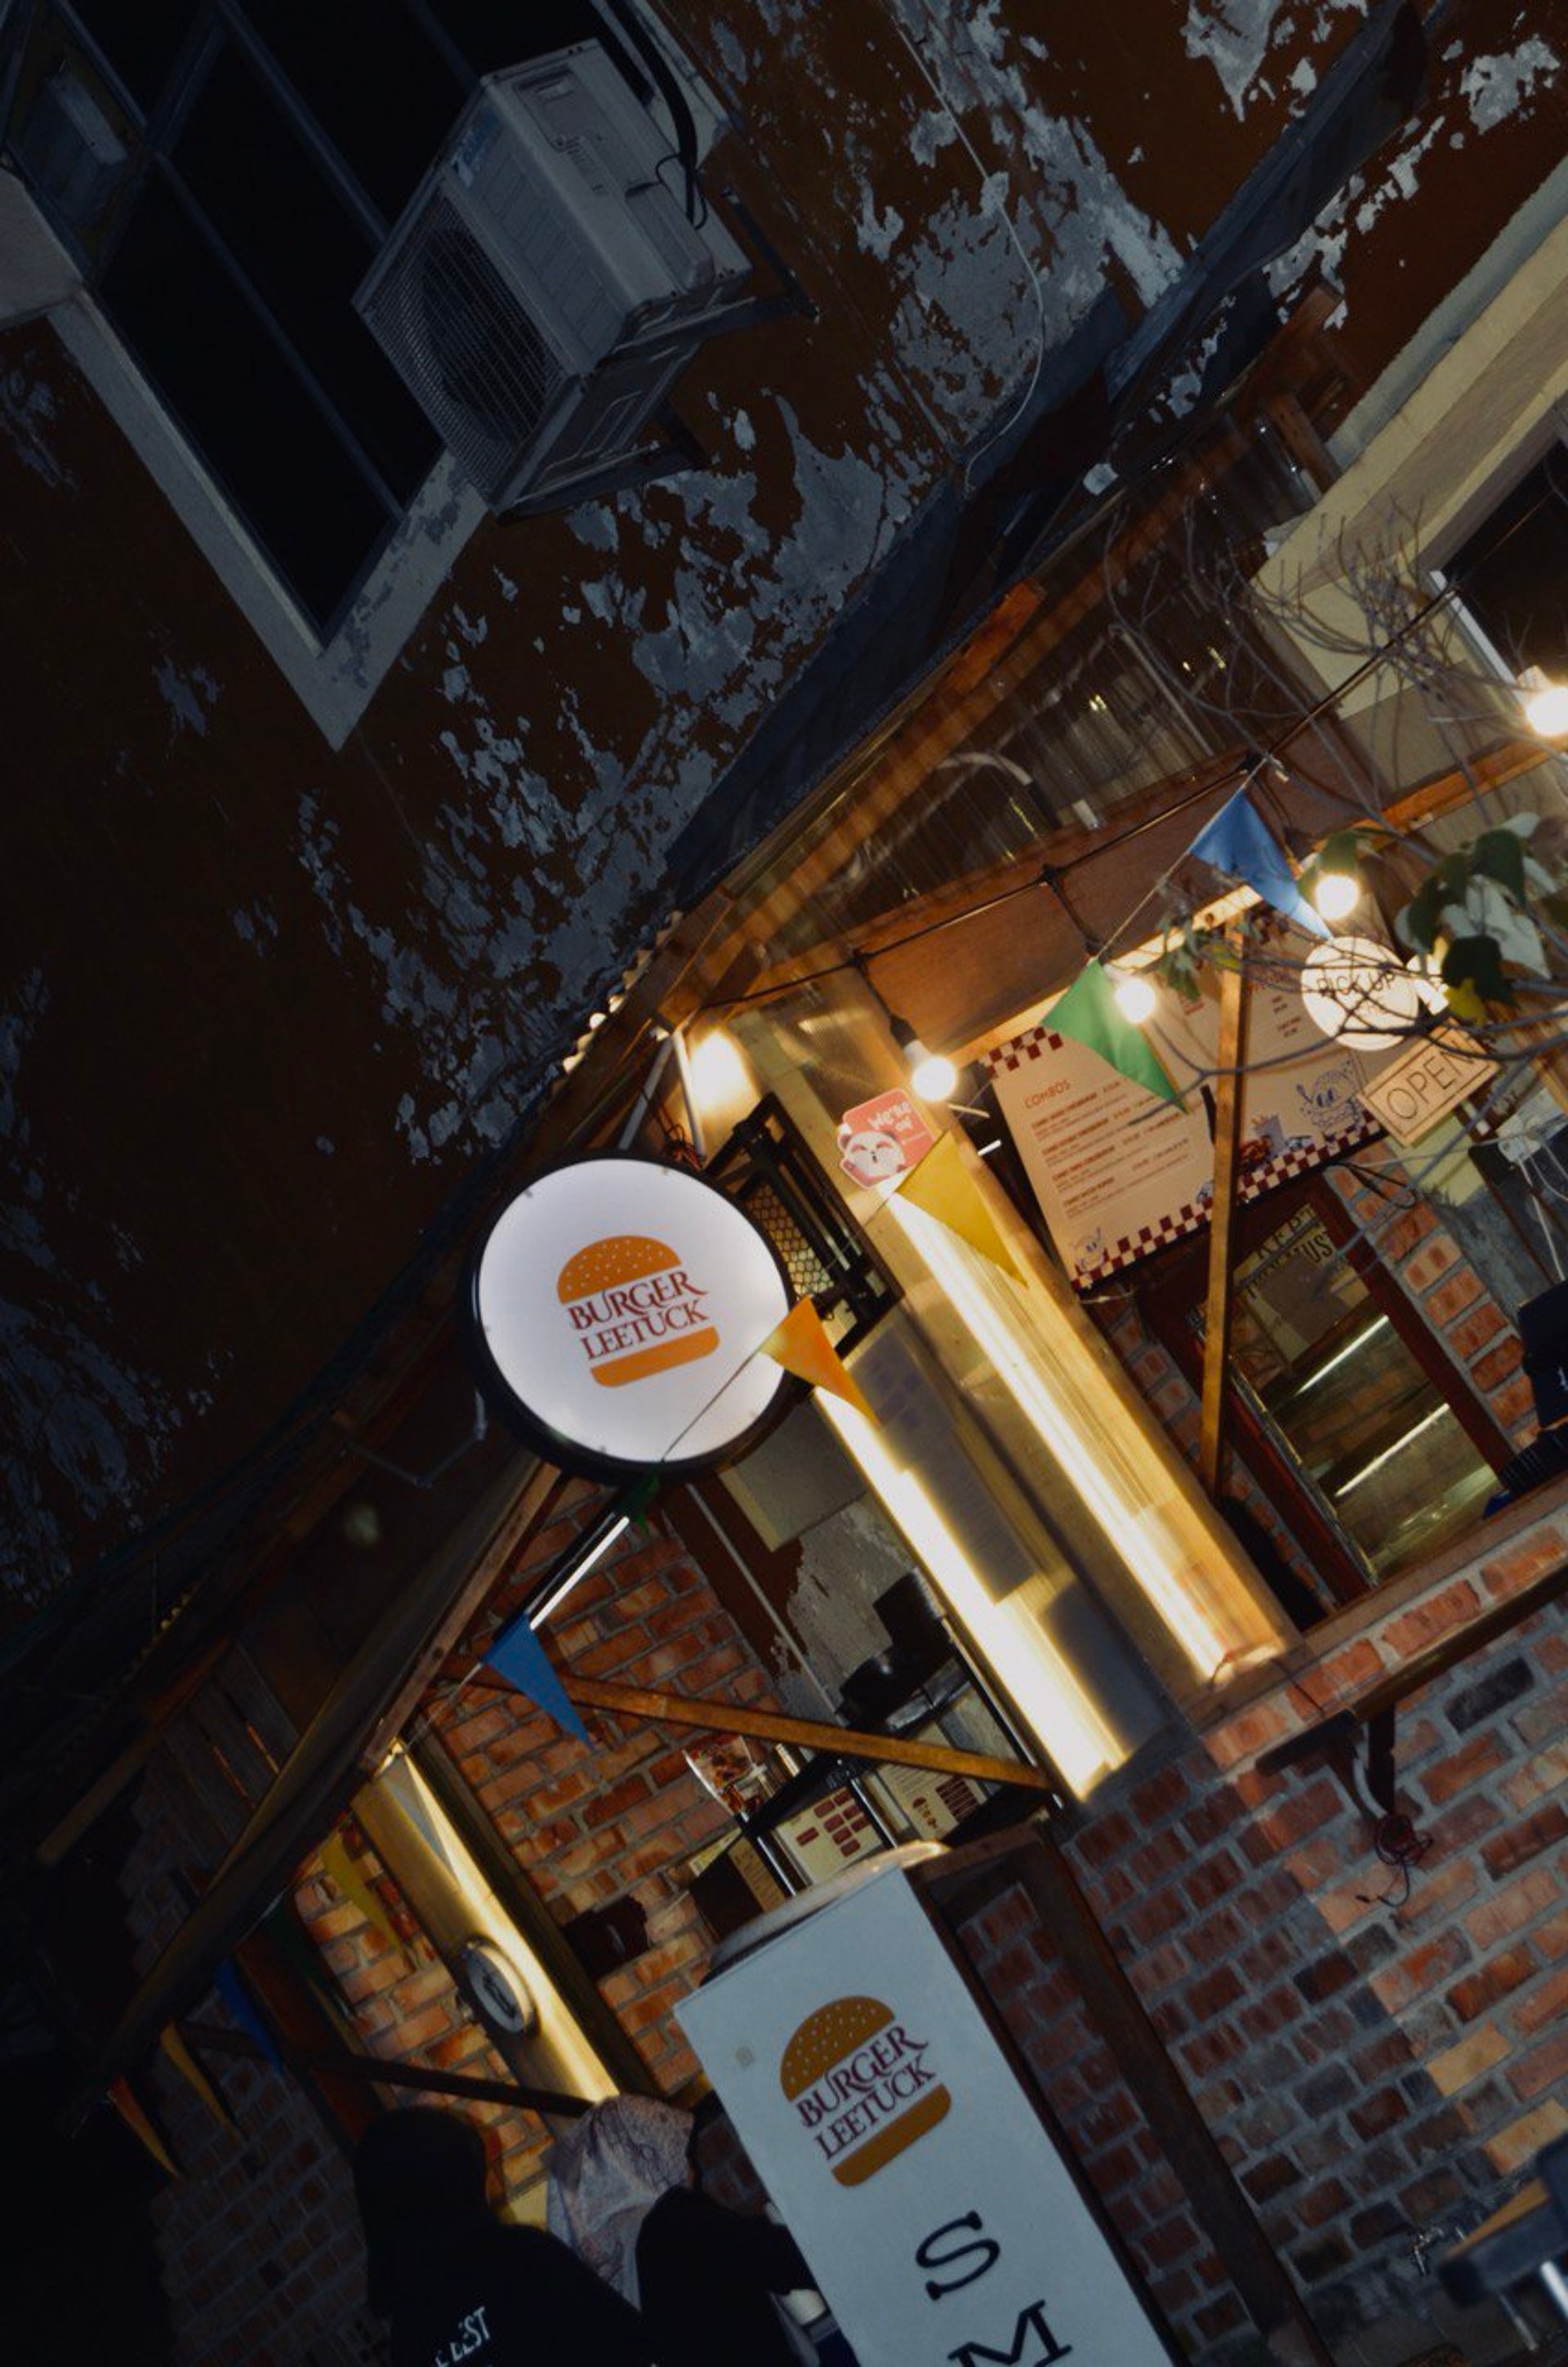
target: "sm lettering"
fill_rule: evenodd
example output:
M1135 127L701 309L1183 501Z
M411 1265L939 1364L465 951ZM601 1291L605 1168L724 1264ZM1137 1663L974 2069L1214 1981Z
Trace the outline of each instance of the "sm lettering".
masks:
M1001 2246L985 2232L979 2212L970 2212L932 2230L918 2246L915 2257L919 2268L929 2272L924 2290L933 2304L981 2282L1001 2259ZM1059 2340L1046 2321L1043 2298L1021 2311L1003 2349L978 2339L962 2341L946 2354L956 2367L981 2367L981 2362L997 2362L997 2367L1050 2367L1071 2355L1073 2345Z

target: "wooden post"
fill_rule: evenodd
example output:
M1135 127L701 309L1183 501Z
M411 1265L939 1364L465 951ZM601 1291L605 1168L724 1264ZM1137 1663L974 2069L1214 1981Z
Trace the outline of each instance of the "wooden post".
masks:
M1239 936L1233 932L1230 941L1235 963L1221 973L1220 1036L1214 1116L1214 1166L1205 1317L1200 1441L1200 1473L1211 1500L1218 1497L1224 1462L1225 1398L1232 1307L1231 1272L1235 1189L1238 1171L1249 992Z
M577 2118L592 2110L592 2100L561 2092L371 2056L354 2056L345 2049L310 2050L278 2041L273 2050L277 2061L290 2073L348 2080L360 2085L393 2087L467 2101L498 2103L540 2115ZM185 2037L198 2049L265 2063L267 2051L252 2036L205 2023L188 2022L184 2027Z
M609 1711L624 1716L753 1737L825 1753L907 1766L996 1784L1015 1785L1062 1798L1062 1780L1052 1771L1020 1761L1007 1760L897 1735L870 1734L725 1701L690 1697L582 1678L569 1672L564 1681L568 1695L577 1705Z

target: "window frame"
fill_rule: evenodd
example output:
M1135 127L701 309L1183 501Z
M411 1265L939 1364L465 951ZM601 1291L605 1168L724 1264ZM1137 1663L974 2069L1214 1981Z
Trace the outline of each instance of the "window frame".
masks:
M331 747L343 747L489 511L449 452L441 449L406 503L384 501L387 528L330 613L319 623L223 483L220 474L141 364L94 287L113 248L89 255L70 225L58 226L29 191L27 200L51 243L62 241L82 281L47 317L68 356L113 419ZM223 41L228 39L280 95L289 124L379 244L392 228L243 13L243 0L200 0L151 112L136 101L69 0L45 0L23 19L24 42L52 28L132 127L131 175L166 171L182 117ZM696 124L699 154L709 151L724 120L717 102L691 62L675 50L643 0L632 2L682 85ZM451 120L480 78L428 0L401 0L411 21L440 50L460 82ZM352 427L333 408L320 413L341 437L346 430L360 479L381 497L391 493ZM612 50L624 47L613 18L604 18L601 37ZM274 340L309 390L310 380L286 340ZM265 317L260 291L242 274L237 284ZM0 0L0 30L9 14Z

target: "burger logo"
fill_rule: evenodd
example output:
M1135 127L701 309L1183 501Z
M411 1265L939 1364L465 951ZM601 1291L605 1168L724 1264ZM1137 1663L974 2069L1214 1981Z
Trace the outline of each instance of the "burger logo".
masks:
M675 1251L659 1240L645 1236L615 1235L595 1241L571 1257L558 1274L558 1295L595 1381L607 1387L619 1387L708 1354L719 1344L719 1331L703 1309L704 1289L690 1279Z
M924 2063L930 2042L911 2036L886 2004L869 1997L856 1996L837 1999L807 2017L790 2039L781 2061L779 2081L837 2181L850 2187L869 2179L944 2118L951 2107L952 2097Z

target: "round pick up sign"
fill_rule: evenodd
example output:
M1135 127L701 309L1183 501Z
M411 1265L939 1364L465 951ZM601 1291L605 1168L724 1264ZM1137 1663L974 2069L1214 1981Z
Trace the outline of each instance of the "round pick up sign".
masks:
M609 1153L545 1171L504 1208L479 1247L471 1273L471 1312L489 1388L546 1455L564 1467L612 1478L658 1467L679 1472L711 1466L737 1452L770 1411L785 1376L778 1363L756 1353L792 1303L786 1277L768 1239L726 1195L693 1174L644 1158Z

